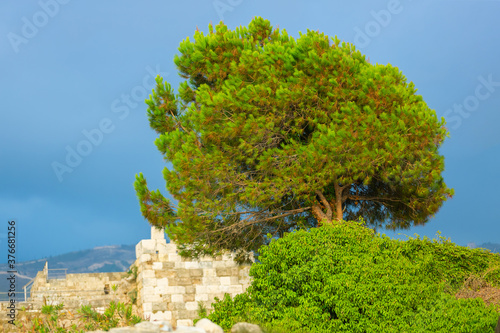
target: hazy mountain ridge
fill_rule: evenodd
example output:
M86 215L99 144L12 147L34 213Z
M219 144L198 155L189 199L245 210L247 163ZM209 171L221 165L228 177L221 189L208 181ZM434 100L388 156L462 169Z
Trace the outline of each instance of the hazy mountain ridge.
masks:
M67 253L47 258L16 263L16 268L17 272L16 279L16 290L22 290L23 286L36 276L39 271L43 270L46 261L48 261L48 269L67 268L67 273L87 273L110 272L123 272L128 270L130 266L135 260L135 245L114 245L112 246L102 246L91 249ZM0 292L5 292L9 289L8 273L9 269L7 264L0 264Z

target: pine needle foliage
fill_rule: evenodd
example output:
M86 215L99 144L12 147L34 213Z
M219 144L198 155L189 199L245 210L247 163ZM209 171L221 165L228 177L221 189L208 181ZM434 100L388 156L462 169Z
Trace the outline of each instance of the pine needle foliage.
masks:
M222 22L214 28L211 24L207 35L197 29L193 41L187 37L181 44L174 61L183 80L175 94L171 85L158 76L153 93L147 101L150 126L160 135L154 143L173 168L163 170L167 190L178 203L176 207L158 191L150 191L142 173L136 176L135 186L143 216L153 225L165 227L171 239L184 247L183 255L216 254L219 250L254 251L270 240L265 236L281 237L285 232L364 217L368 226L396 229L425 224L454 192L443 182L444 159L437 151L447 135L444 119L439 120L399 69L391 65L370 64L353 45L311 30L294 39L284 30L272 27L269 21L256 17L247 26L230 30Z

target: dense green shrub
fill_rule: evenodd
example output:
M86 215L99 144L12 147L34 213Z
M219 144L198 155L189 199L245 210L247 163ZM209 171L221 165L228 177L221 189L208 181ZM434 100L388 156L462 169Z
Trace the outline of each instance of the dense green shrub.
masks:
M261 248L258 262L253 265L250 272L253 281L247 292L232 299L228 296L214 305L214 309L209 318L226 329L239 320L243 320L286 329L292 332L486 332L494 329L498 315L491 307L486 307L481 299L457 299L452 295L470 274L480 274L500 262L500 257L486 252L459 247L442 237L435 240L412 238L406 241L393 240L386 236L374 235L372 230L364 227L362 222L344 222L337 225L327 225L307 231L295 231ZM495 271L491 271L490 281L498 285Z

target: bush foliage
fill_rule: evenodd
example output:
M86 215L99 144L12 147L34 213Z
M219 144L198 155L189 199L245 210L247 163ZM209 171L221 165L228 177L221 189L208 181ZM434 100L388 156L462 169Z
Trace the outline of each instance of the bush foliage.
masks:
M376 235L360 221L328 225L306 231L295 231L261 248L258 262L253 265L250 272L253 282L247 292L232 299L228 295L214 305L214 310L208 317L226 329L238 321L256 322L266 327L280 327L290 332L482 332L493 331L499 315L491 305L487 307L481 299L456 299L454 295L461 287L468 276L481 276L492 285L499 285L498 271L500 266L500 257L482 250L460 247L441 236L434 240L416 237L404 241L391 239L384 235Z

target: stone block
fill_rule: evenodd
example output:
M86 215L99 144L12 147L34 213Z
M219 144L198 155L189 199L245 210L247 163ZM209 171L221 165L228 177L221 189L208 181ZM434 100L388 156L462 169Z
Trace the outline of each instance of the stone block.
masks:
M207 286L201 285L197 285L195 286L196 290L196 294L206 294L208 293L208 289Z
M229 293L233 296L237 294L243 293L243 286L241 285L233 285L229 286Z
M185 310L185 303L183 302L173 302L169 303L169 310L171 305L173 309L174 310L178 311L182 310ZM181 318L183 317L179 317L177 318Z
M162 321L166 320L167 321L171 321L172 319L172 312L170 311L158 311L158 312L150 314L149 319L151 321Z
M208 294L196 294L195 297L195 301L198 302L200 301L205 302L209 301L209 299Z
M166 287L170 284L167 283L169 283L168 278L164 277L166 278L157 278L157 287Z
M185 286L186 294L194 294L196 293L196 289L195 285L191 285L189 286Z
M188 269L178 269L176 270L177 274L177 277L181 278L184 277L190 277L190 273Z
M209 285L208 287L207 285L207 290L209 294L212 293L219 293L221 292L220 285Z
M153 262L152 266L153 268L153 270L159 270L163 269L163 263L161 262Z
M218 277L203 277L201 281L203 285L207 286L210 285L220 285L220 278Z
M156 270L155 273L155 277L158 278L173 278L177 277L177 272L176 274L175 270L170 270L164 269L162 270Z
M180 303L184 302L184 295L182 294L172 294L171 297L171 302L178 302Z
M178 318L183 319L194 319L198 318L198 315L197 310L179 310L177 319Z
M153 307L152 303L148 302L149 303L143 303L142 306L142 311L145 312L151 312L153 308Z
M207 261L205 260L200 262L200 268L204 269L205 268L213 268L213 261Z
M152 304L152 312L155 313L153 312L163 311L167 311L167 303L165 302L160 302Z
M181 286L191 286L192 284L192 279L189 277L181 277L177 279L177 284Z
M168 286L166 291L167 291L168 294L185 294L185 287L181 286Z
M190 269L189 272L190 276L195 277L202 277L203 275L203 269Z
M187 311L188 310L198 310L198 303L194 301L186 301L185 306Z
M184 297L184 302L191 302L195 301L195 294L185 294Z
M145 263L152 260L151 255L152 254L141 254L138 258L138 260L140 264Z
M188 269L194 269L201 268L200 262L194 261L186 261L185 264L185 268Z
M231 284L231 277L229 276L222 276L220 279L220 281L221 285L226 286L232 285Z
M178 278L174 277L170 278L168 278L168 285L171 286L177 286L178 284Z
M139 273L137 278L140 280L146 278L155 278L155 272L152 270L143 270L143 271Z
M225 293L229 293L229 285L221 285L220 287L220 291Z
M156 287L157 279L153 277L154 278L143 278L142 280L143 288L152 287Z
M174 253L169 253L168 256L168 261L173 262L181 262L181 258L178 254Z
M208 268L210 269L203 269L203 276L206 277L215 277L217 276L216 271L216 269Z

